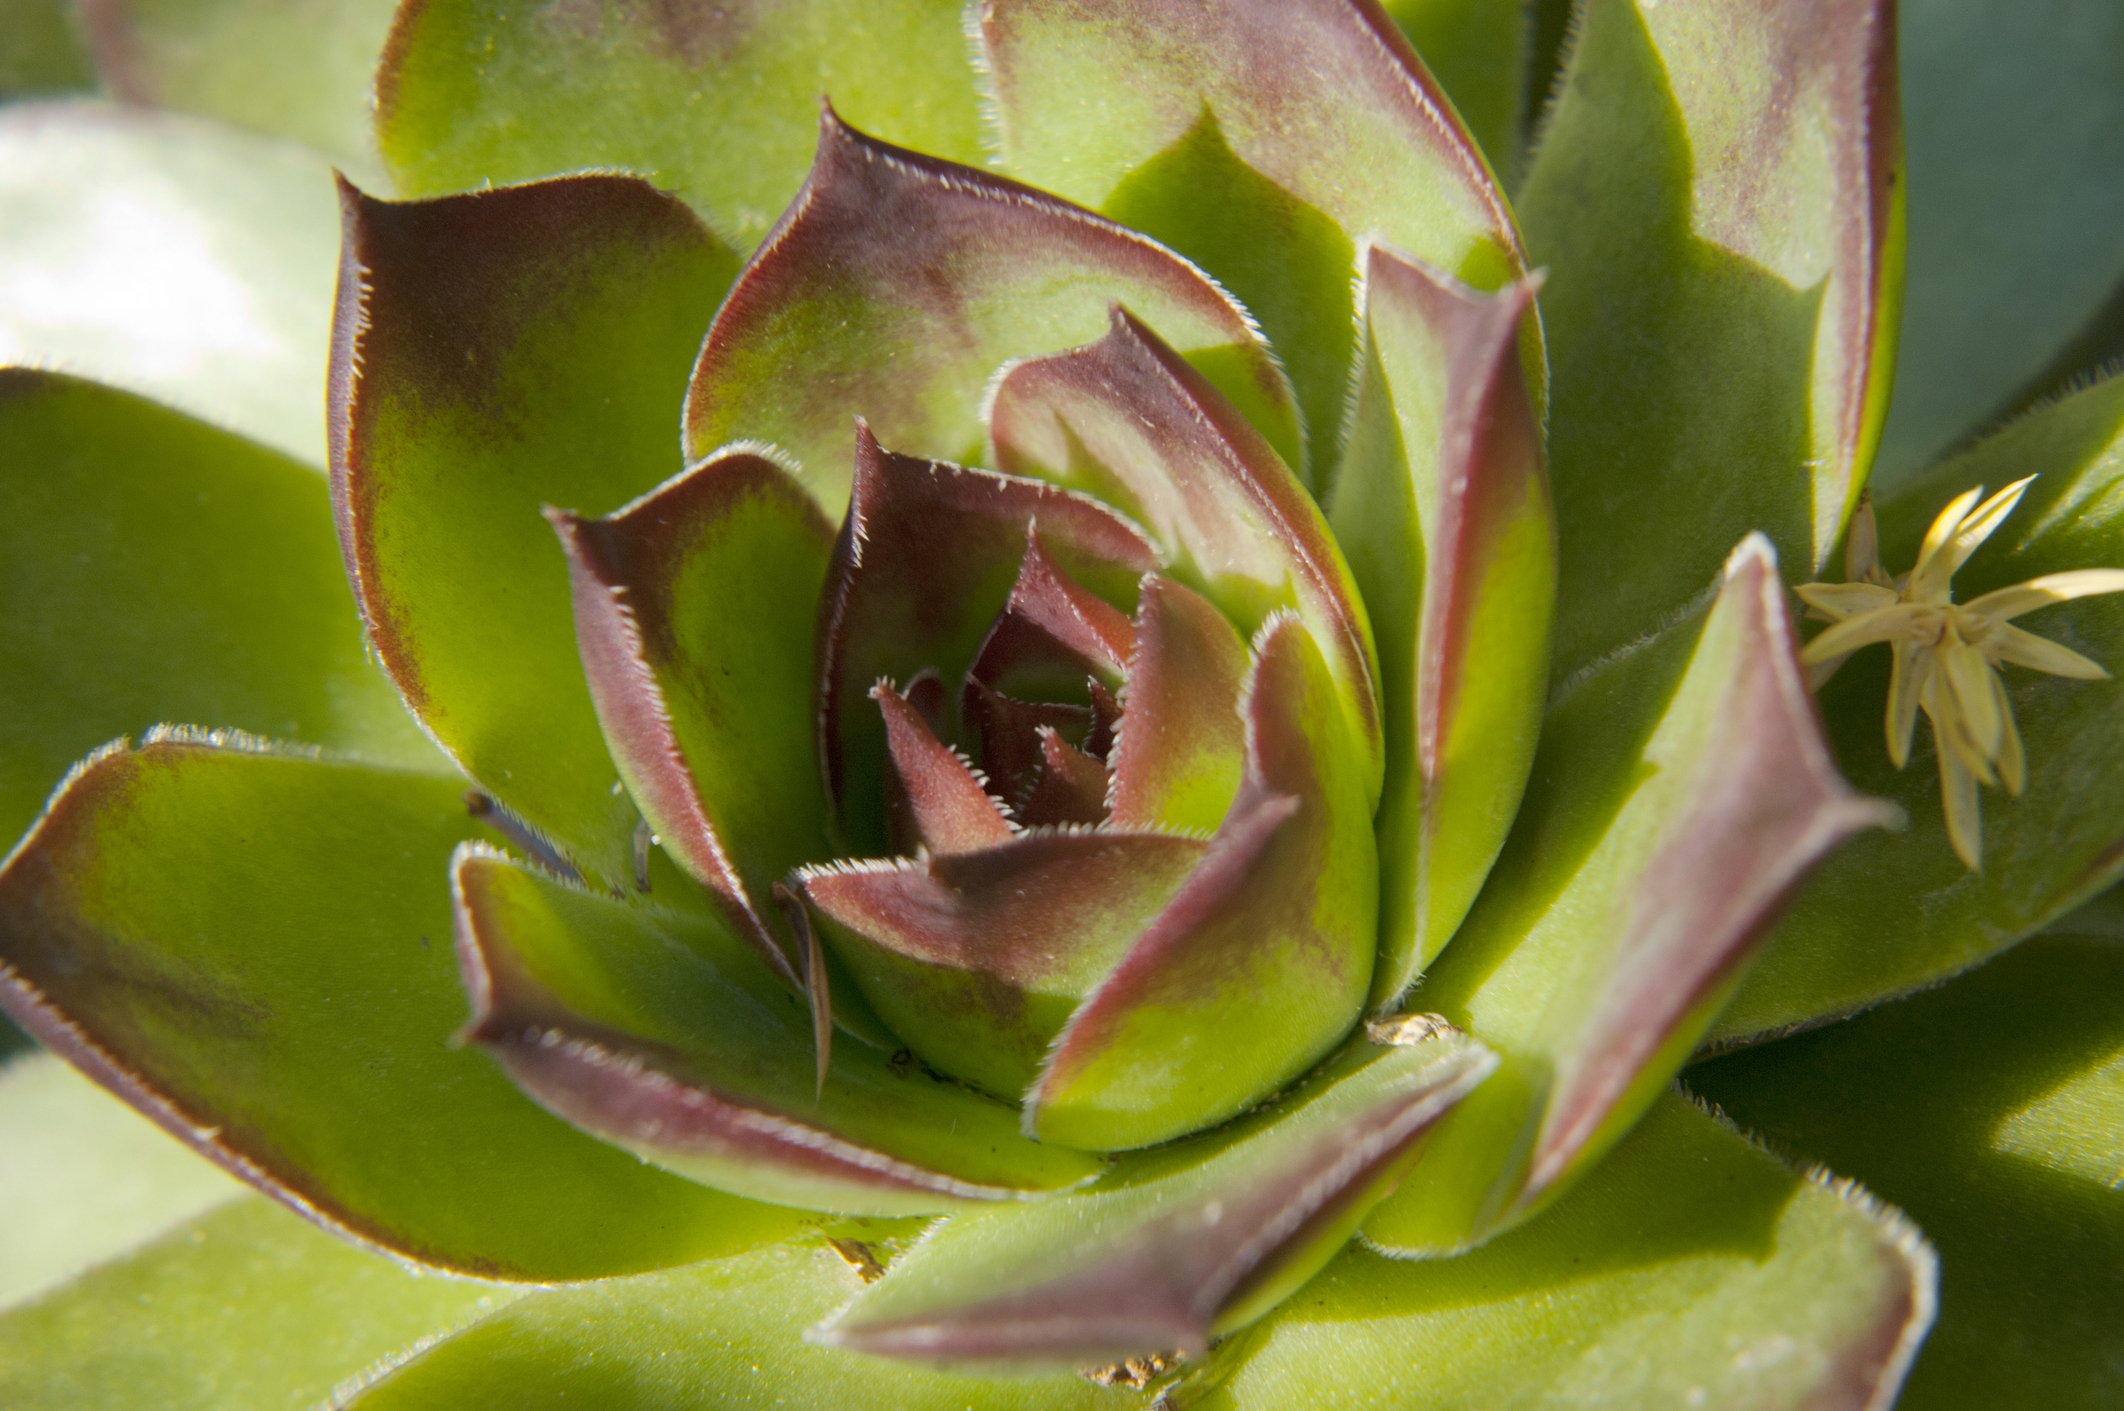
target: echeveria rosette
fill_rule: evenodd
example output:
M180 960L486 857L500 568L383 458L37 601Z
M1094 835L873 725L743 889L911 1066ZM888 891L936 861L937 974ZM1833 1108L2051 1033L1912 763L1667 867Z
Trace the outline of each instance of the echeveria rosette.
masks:
M1152 1380L1166 1405L1623 1399L1691 1404L1884 1404L1932 1318L1932 1256L1907 1224L1840 1184L1804 1182L1663 1089L1694 1048L1848 1013L1977 961L2106 883L2119 862L2107 686L2005 687L2028 743L2024 797L1995 812L1983 873L1964 874L1921 777L1876 769L1882 685L1859 660L1811 704L1782 584L1818 577L1865 482L1892 364L1902 222L1891 14L1854 2L1826 23L1748 5L1590 3L1533 155L1502 119L1547 72L1465 50L1421 4L1396 8L1492 147L1480 152L1391 21L1369 5L981 6L979 88L950 5L507 13L432 0L397 16L378 89L380 150L405 201L346 188L330 466L342 554L376 655L430 741L405 728L329 587L322 490L296 466L117 393L37 372L6 373L0 431L87 486L123 472L140 520L187 527L133 578L10 592L12 638L49 681L21 794L109 735L177 717L325 744L323 757L240 734L168 730L86 760L0 872L0 939L15 1013L207 1156L337 1232L427 1265L515 1281L599 1280L514 1301L363 1387L363 1406L506 1404L535 1395L695 1402L760 1386L822 1402L1073 1405ZM1881 498L1881 540L1908 558L1932 513L1966 486L2041 473L2019 518L1967 566L1967 597L2115 561L2116 385L2104 383ZM286 1374L307 1397L466 1313L381 1292L248 1210L196 1234L300 1273L305 1295L406 1309ZM154 1336L125 1307L188 1307L182 1249L0 1320L0 1340ZM22 499L15 563L74 565L91 495ZM2095 602L2053 615L2073 651L2117 660L2116 618ZM2095 1111L2078 1099L2009 1116L2017 1152ZM261 89L237 117L322 139L318 114ZM975 1380L921 1364L1102 1367L1094 1379ZM129 20L145 73L167 82L164 30ZM142 441L184 447L175 484L137 469ZM1522 237L1491 170L1525 170ZM985 90L1006 176L978 168ZM256 557L299 522L311 548Z

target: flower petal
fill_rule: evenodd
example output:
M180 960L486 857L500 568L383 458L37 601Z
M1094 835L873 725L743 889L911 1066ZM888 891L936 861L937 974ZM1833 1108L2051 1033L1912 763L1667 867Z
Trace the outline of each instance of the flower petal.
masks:
M998 365L1096 338L1111 300L1125 300L1212 374L1220 389L1295 450L1297 433L1287 385L1242 310L1190 265L1148 240L1045 194L981 171L896 148L851 130L828 109L821 123L816 161L801 193L732 289L701 350L685 405L685 442L693 456L740 437L770 442L797 459L803 484L833 512L843 503L852 456L851 416L867 417L882 440L911 453L962 461L974 460L982 443L981 398Z
M483 1061L447 1043L463 1012L463 993L448 954L449 912L438 882L453 844L476 833L453 781L303 757L242 739L220 743L178 730L86 761L0 873L0 1000L14 1018L191 1148L326 1228L432 1266L531 1281L597 1277L688 1262L787 1231L784 1217L665 1176L537 1111Z
M1986 635L1985 648L2000 661L2030 668L2051 675L2084 680L2107 680L2111 674L2097 662L2063 645L2006 624L2001 624Z
M1036 524L1045 549L1065 572L1095 593L1132 605L1138 577L1156 564L1156 551L1138 528L1097 502L1044 483L886 452L865 427L859 427L854 490L819 606L816 707L823 774L846 855L882 853L886 841L873 809L885 776L885 739L865 696L880 677L904 681L930 668L947 681L961 678L1008 598L1025 552L1028 528Z
M2124 569L2096 569L2074 570L2046 575L1984 594L1964 605L1964 612L1983 615L1994 621L2006 621L2050 604L2084 597L2124 591Z
M807 1001L788 991L718 919L628 904L568 887L478 849L464 849L452 869L459 957L475 1009L468 1032L532 1097L567 1120L680 1175L772 1203L864 1214L915 1214L1069 1186L1098 1169L1090 1159L1026 1142L1014 1132L1009 1108L891 1065L865 1044L844 1046L818 1095Z
M1113 752L1112 823L1117 827L1161 827L1208 832L1218 827L1232 803L1244 773L1245 727L1240 707L1247 668L1247 648L1229 622L1198 594L1160 575L1145 579L1137 609L1136 646Z
M537 517L542 500L600 514L665 479L674 467L669 418L684 388L680 374L728 278L733 258L678 201L633 178L591 175L422 203L390 204L343 187L346 226L332 367L332 488L346 566L376 654L424 725L480 785L583 866L615 885L630 875L634 805L612 791L616 780L573 638L566 563Z
M1992 535L2007 516L2011 514L2035 477L2030 475L2008 484L1985 500L1969 513L1957 530L1946 566L1950 577L1962 567L1973 553Z
M940 1224L813 1337L851 1350L928 1361L1084 1365L1176 1350L1200 1358L1209 1343L1266 1313L1332 1258L1366 1211L1390 1187L1432 1125L1495 1069L1495 1056L1456 1031L1441 1031L1409 1047L1358 1044L1276 1107L1209 1136L1126 1162L1100 1187L996 1219L973 1216Z
M1888 754L1898 770L1907 764L1916 717L1926 684L1936 667L1936 657L1934 649L1904 640L1890 643L1893 654L1886 717Z
M1354 391L1345 464L1331 501L1331 519L1360 586L1379 646L1388 765L1377 824L1382 858L1382 959L1372 985L1375 1006L1394 1001L1453 934L1502 846L1531 764L1546 696L1557 542L1537 422L1521 368L1520 334L1537 286L1525 280L1492 297L1376 245L1365 266L1363 356Z
M807 649L833 533L814 503L779 467L757 455L732 453L702 463L603 520L548 510L568 557L578 649L611 756L649 825L690 874L732 901L769 962L786 972L787 962L765 924L770 887L791 869L830 853L811 719L812 659Z
M1811 665L1847 655L1861 647L1884 641L1906 640L1927 643L1938 630L1942 609L1929 602L1893 602L1887 606L1833 624L1808 642L1800 655L1801 662Z
M1812 583L1797 585L1793 590L1807 605L1829 615L1831 622L1862 615L1896 604L1897 594L1894 589L1870 582L1853 581L1842 583Z
M1323 492L1333 483L1355 324L1350 277L1360 241L1387 241L1484 288L1495 288L1525 268L1519 240L1503 195L1459 117L1391 21L1374 5L1335 0L1243 0L1214 7L1129 0L994 0L980 12L980 41L996 98L1004 166L1022 179L1103 210L1198 262L1254 312L1291 369L1310 434L1311 483ZM1284 450L1301 475L1308 465Z
M1023 1094L1072 1010L1112 969L1204 855L1205 842L1156 833L1039 831L981 851L896 862L810 869L804 890L831 922L826 933L881 1016L922 1056L941 1069L1012 1100Z
M1026 1130L1045 1141L1097 1149L1137 1147L1172 1138L1243 1110L1311 1066L1346 1035L1368 992L1376 945L1377 865L1361 763L1349 747L1320 648L1294 617L1279 617L1258 639L1246 689L1247 768L1238 798L1196 869L1115 968L1070 1018L1026 1102Z
M1099 342L1013 367L998 383L989 414L999 466L1088 492L1135 518L1166 551L1170 573L1207 597L1248 633L1277 609L1293 606L1327 658L1356 745L1365 750L1375 799L1383 760L1371 633L1354 583L1318 507L1272 448L1209 383L1128 310L1115 306L1108 335Z

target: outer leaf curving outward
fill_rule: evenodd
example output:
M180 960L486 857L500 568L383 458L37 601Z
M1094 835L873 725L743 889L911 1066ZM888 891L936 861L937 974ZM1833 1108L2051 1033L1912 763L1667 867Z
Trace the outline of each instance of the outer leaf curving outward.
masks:
M1569 687L1551 711L1521 817L1465 927L1425 978L1422 1000L1505 1055L1500 1074L1447 1124L1400 1193L1374 1214L1367 1234L1391 1250L1457 1248L1522 1218L1560 1192L1644 1111L1708 1027L1784 899L1831 848L1856 831L1893 820L1893 805L1855 795L1834 770L1797 665L1775 554L1759 535L1736 548L1707 612Z
M1293 608L1319 645L1339 695L1352 744L1365 753L1369 794L1376 800L1384 766L1372 638L1361 599L1319 509L1275 451L1203 377L1130 312L1116 305L1107 336L1094 344L1018 365L1001 378L989 413L998 465L1087 492L1133 516L1160 545L1173 575L1203 593L1249 634L1278 609Z
M1339 1043L1357 1017L1370 982L1376 939L1376 856L1361 769L1333 703L1334 687L1318 647L1295 617L1274 618L1258 637L1245 691L1246 768L1237 799L1196 869L1064 1028L1026 1102L1026 1130L1044 1140L1101 1149L1137 1147L1172 1138L1237 1113L1303 1072Z
M695 456L738 437L767 441L797 458L803 483L833 513L843 506L852 456L851 417L867 418L882 440L908 453L966 462L979 458L983 391L1001 363L1090 341L1103 329L1109 302L1122 299L1197 364L1288 457L1298 453L1298 433L1288 385L1244 312L1195 268L1149 240L1056 198L990 174L895 148L847 128L829 109L822 119L816 161L802 191L731 291L700 351L686 405L685 442Z
M865 426L859 426L854 489L819 605L817 711L821 766L845 855L884 852L885 839L876 805L885 781L885 743L877 708L866 698L881 677L912 689L912 678L923 671L937 671L940 683L957 681L973 663L997 614L1010 598L1033 527L1057 566L1093 591L1132 606L1137 577L1157 565L1156 549L1133 524L1088 497L1036 481L886 452Z
M981 39L996 93L1004 162L1013 175L1101 209L1199 262L1253 310L1290 366L1308 425L1314 486L1330 486L1353 342L1350 278L1357 244L1368 238L1390 242L1482 288L1495 288L1524 268L1519 239L1501 192L1472 139L1391 20L1369 0L1249 0L1209 7L1178 0L988 0L981 12Z
M1372 1204L1394 1185L1427 1130L1496 1068L1496 1056L1457 1031L1438 1029L1408 1046L1355 1045L1270 1110L1210 1135L1128 1159L1090 1191L998 1219L971 1214L938 1225L846 1310L812 1336L860 1351L939 1362L1083 1365L1176 1351L1199 1358L1210 1340L1261 1318L1331 1259Z
M1825 561L1863 484L1886 408L1900 300L1902 182L1893 0L1839 0L1811 7L1733 0L1657 5L1650 0L1591 0L1580 11L1574 56L1518 204L1532 261L1549 272L1540 303L1551 347L1553 480L1559 521L1573 527L1562 543L1555 665L1565 675L1650 630L1687 603L1742 533L1764 530L1802 581ZM1657 561L1616 572L1615 545L1647 539L1662 545Z
M625 781L662 843L692 875L730 899L771 965L790 973L765 921L771 886L794 867L830 853L811 722L812 660L803 646L812 631L833 535L816 505L779 467L757 455L730 453L701 464L602 521L548 510L569 557L578 647L606 741Z
M481 849L462 849L452 867L459 958L475 1008L468 1035L488 1049L528 1093L567 1120L694 1180L770 1202L859 1214L916 1214L1068 1187L1098 1171L1097 1159L1034 1144L1017 1135L1010 1109L907 1066L896 1068L868 1045L843 1045L821 1087L815 1070L812 1022L805 1001L777 980L751 948L714 917L682 914L594 895L539 876Z
M1381 960L1373 981L1373 1002L1390 1004L1447 942L1473 902L1516 812L1539 733L1546 686L1556 567L1556 536L1537 424L1517 353L1517 331L1533 304L1533 279L1491 296L1375 245L1366 252L1362 344L1344 466L1331 502L1331 517L1363 596L1377 642L1388 767L1377 820L1382 862Z
M484 1061L447 1043L464 1003L448 950L449 907L438 881L453 845L473 830L451 780L272 753L254 742L221 748L181 732L132 750L110 749L84 764L0 873L0 1001L20 1023L204 1156L335 1232L434 1266L534 1281L594 1277L681 1263L786 1234L789 1218L654 1171L536 1110Z
M541 500L600 513L664 479L673 465L668 420L683 391L682 371L730 274L731 257L677 201L632 178L586 176L423 203L386 204L345 188L346 228L333 359L331 419L334 500L344 557L377 654L424 725L476 781L577 862L616 885L630 874L634 806L614 793L615 777L570 634L567 566L538 517Z

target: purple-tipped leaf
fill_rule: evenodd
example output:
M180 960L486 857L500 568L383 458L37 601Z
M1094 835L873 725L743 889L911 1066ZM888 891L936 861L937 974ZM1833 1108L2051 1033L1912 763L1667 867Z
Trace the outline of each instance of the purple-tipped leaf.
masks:
M792 993L715 916L691 916L585 893L477 849L460 850L452 870L457 951L474 1010L466 1035L486 1049L530 1096L566 1120L683 1176L772 1203L856 1214L915 1214L1065 1187L1092 1175L1096 1164L1073 1154L1041 1148L1016 1136L1008 1108L911 1070L899 1071L868 1045L846 1045L819 1082L815 1025L806 998Z
M579 653L612 759L661 843L693 876L728 898L772 965L786 970L788 964L765 924L771 887L792 868L829 854L810 715L813 665L809 644L833 533L816 506L779 467L757 455L733 453L705 462L604 520L548 510L568 559Z
M855 486L819 605L817 707L822 774L836 808L843 853L877 853L885 846L875 808L885 777L885 741L867 694L880 677L905 682L927 669L956 682L968 667L1015 584L1032 527L1057 566L1093 592L1132 605L1138 576L1156 564L1156 551L1138 528L1090 498L1035 481L887 452L863 426L858 428Z
M1332 681L1317 645L1294 617L1278 617L1261 634L1245 691L1246 768L1237 799L1194 871L1125 957L1069 1020L1026 1102L1026 1130L1048 1141L1099 1149L1137 1147L1168 1139L1237 1113L1304 1071L1342 1039L1357 1016L1370 983L1376 940L1377 871L1362 762L1346 736Z
M1209 383L1129 311L1116 305L1105 339L1012 368L998 386L989 419L999 466L1090 493L1131 515L1161 546L1174 576L1192 585L1251 633L1277 609L1294 608L1320 645L1348 718L1352 744L1369 762L1368 787L1375 798L1383 762L1371 635L1355 586L1318 508L1282 458Z
M1378 646L1388 765L1378 821L1382 862L1382 958L1372 992L1375 1005L1392 1002L1448 941L1473 901L1511 825L1533 756L1547 687L1548 628L1554 600L1556 536L1543 459L1542 438L1519 357L1519 332L1534 303L1533 279L1487 296L1416 261L1374 245L1366 254L1362 356L1344 463L1330 516L1363 594Z
M919 711L885 681L871 690L884 722L889 760L884 799L888 829L897 852L913 853L919 848L946 854L970 851L1007 842L1016 831L1001 801L985 791L982 781L961 755L940 741Z
M1029 534L1025 554L1009 599L977 653L968 675L994 689L1023 697L1081 692L1087 676L1096 676L1115 686L1127 672L1134 636L1128 616L1071 580L1043 549L1037 532Z
M1361 1042L1273 1109L1206 1137L1125 1161L1112 1178L1087 1191L995 1219L974 1215L940 1223L849 1307L813 1334L820 1341L875 1354L937 1362L1086 1365L1175 1351L1198 1357L1211 1341L1265 1314L1326 1263L1411 1159L1429 1128L1493 1070L1496 1057L1464 1035L1443 1030L1410 1046L1376 1047Z
M1221 824L1238 790L1244 769L1245 727L1240 708L1247 667L1247 647L1228 621L1201 596L1161 575L1145 579L1138 604L1135 652L1126 689L1126 708L1111 757L1113 767L1112 820L1119 827L1169 827L1211 832Z
M1184 352L1214 371L1219 387L1294 455L1299 439L1288 386L1244 312L1200 272L1152 241L1049 195L992 174L890 146L848 128L828 109L822 117L816 161L802 190L733 288L700 352L686 405L685 436L691 455L742 437L770 442L797 459L805 485L832 511L842 504L853 452L850 417L866 417L883 440L913 453L958 461L974 460L983 441L980 401L1002 363L1079 344L1099 336L1108 302L1124 299Z
M1108 817L1107 800L1113 776L1103 761L1069 744L1051 726L1037 732L1044 762L1028 795L1015 806L1018 819L1028 827L1066 825L1097 825Z
M590 175L416 203L384 203L342 184L345 224L331 365L329 421L333 499L346 568L376 655L424 726L480 785L584 867L615 886L630 874L634 805L612 791L615 778L570 629L568 571L538 513L545 502L601 514L664 480L675 467L669 420L684 391L683 373L730 275L733 258L680 202L631 177Z

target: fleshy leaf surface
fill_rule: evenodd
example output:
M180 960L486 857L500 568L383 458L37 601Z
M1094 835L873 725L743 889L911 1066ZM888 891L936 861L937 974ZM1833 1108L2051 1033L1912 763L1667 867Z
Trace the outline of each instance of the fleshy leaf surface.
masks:
M1743 1040L1847 1014L1927 986L1985 960L2110 885L2124 868L2124 755L2116 724L2124 690L2114 681L2070 680L2007 666L2002 684L2024 741L2027 778L2020 798L1986 790L1984 801L1985 868L1970 872L1954 855L1946 834L1930 740L1917 745L1907 768L1897 772L1888 759L1881 723L1889 676L1887 650L1876 648L1853 657L1820 693L1823 714L1841 765L1861 789L1900 802L1911 820L1905 831L1856 839L1812 879L1707 1037L1717 1044ZM2112 379L2040 409L1969 451L1934 467L1878 501L1882 561L1900 569L1911 564L1932 516L1959 491L2039 474L2015 510L1955 575L1958 602L2053 572L2124 566L2124 379ZM2124 601L2094 596L2041 609L2015 623L2096 661L2112 672L2124 672Z
M870 691L884 722L889 772L883 788L888 834L895 852L909 854L925 849L949 855L1006 843L1016 830L1001 800L988 792L981 776L958 751L940 741L921 712L883 680Z
M1350 743L1365 753L1375 800L1384 763L1372 637L1362 601L1322 513L1277 452L1214 387L1129 310L1115 306L1106 337L1085 347L1019 364L999 381L990 407L990 429L1000 467L1086 492L1132 516L1163 549L1168 572L1205 595L1250 635L1275 611L1294 608L1323 653L1349 723Z
M0 871L0 1001L25 1028L204 1156L339 1234L450 1270L543 1280L629 1272L707 1256L781 1235L788 1217L659 1173L536 1110L478 1055L449 1045L464 1004L449 950L450 913L443 873L452 846L474 830L453 781L209 742L184 734L92 757Z
M310 469L279 454L123 392L53 373L0 368L0 604L0 718L0 838L10 843L30 824L71 763L113 737L174 719L205 719L258 733L304 739L384 763L447 773L450 768L411 724L387 679L368 662L337 563L326 486Z
M1041 830L977 851L811 870L805 877L805 893L835 925L829 933L874 1008L926 1061L1007 1100L1016 1101L1033 1081L1050 1044L1080 1002L1118 962L1203 856L1206 845L1197 839L1152 833Z
M1431 1126L1494 1070L1496 1057L1464 1035L1442 1028L1405 1047L1358 1043L1273 1107L1215 1133L1125 1161L1091 1190L995 1218L977 1212L940 1223L845 1311L814 1334L830 1344L875 1354L933 1362L1094 1365L1177 1351L1199 1359L1210 1340L1257 1320L1330 1260L1374 1202L1390 1188Z
M1294 616L1274 618L1257 639L1244 695L1247 757L1239 795L1193 873L1062 1030L1026 1103L1025 1130L1044 1140L1094 1149L1132 1148L1163 1141L1240 1112L1300 1074L1338 1045L1356 1018L1370 983L1376 937L1377 867L1362 763L1345 733L1332 678L1318 646Z
M812 0L644 6L625 0L574 0L531 10L484 0L431 0L403 10L377 76L378 138L401 191L426 195L595 167L631 169L682 195L726 238L745 250L757 244L798 189L810 162L820 97L827 96L853 122L894 142L966 164L983 160L975 76L967 62L958 0Z
M56 366L152 397L319 467L326 461L318 408L324 381L337 236L328 166L314 153L200 119L79 101L8 106L0 118L0 362Z
M542 501L600 515L664 481L675 465L669 434L688 361L731 274L732 257L678 201L630 177L588 176L419 203L392 204L344 189L346 223L332 377L333 494L345 560L377 655L427 729L484 788L576 862L615 884L630 875L635 809L617 785L573 639L567 562L538 516Z
M1246 644L1223 615L1194 591L1161 576L1146 577L1139 597L1133 653L1124 697L1126 706L1112 752L1111 822L1117 827L1164 827L1210 833L1221 824L1243 780L1245 757L1245 724L1240 708L1248 662Z
M257 1197L245 1197L200 1216L156 1242L96 1270L43 1300L0 1317L0 1401L15 1411L230 1411L307 1411L328 1403L349 1380L403 1360L427 1344L517 1300L521 1291L505 1285L421 1276L333 1238Z
M804 485L834 514L844 505L855 453L852 418L866 418L880 439L898 451L961 462L980 459L984 392L1001 364L1092 341L1104 330L1110 303L1125 302L1210 377L1288 458L1298 455L1298 430L1287 383L1245 312L1197 269L1150 240L1042 192L988 173L888 145L848 127L829 109L821 120L816 160L802 190L733 288L700 351L685 409L685 442L692 456L740 438L769 442L796 459Z
M1157 564L1155 548L1133 524L1091 498L1036 481L883 450L867 426L859 428L853 491L819 603L817 713L822 776L835 807L842 852L859 855L883 852L885 840L877 807L885 779L885 739L877 708L867 697L880 678L912 690L915 675L935 670L941 683L956 682L972 663L1019 576L1031 526L1059 567L1083 586L1132 606L1137 578Z
M468 849L453 864L456 936L475 1015L468 1031L540 1104L651 1162L713 1186L779 1204L863 1214L919 1214L1075 1185L1100 1169L1094 1158L1035 1145L1018 1136L1011 1109L889 1060L868 1045L842 1045L819 1089L810 1011L719 918L666 911L583 892L479 849Z
M2044 937L1938 989L1785 1042L1695 1065L1685 1073L1687 1084L1792 1157L1829 1162L1908 1210L1937 1246L1945 1269L1938 1324L1913 1368L1903 1406L1938 1408L2026 1404L2077 1411L2113 1405L2124 1388L2124 1332L2113 1312L2124 1303L2124 1013L2114 1001L2124 981L2124 947L2114 938Z
M1826 560L1863 483L1887 402L1900 287L1902 193L1892 5L1886 0L1839 0L1828 8L1764 5L1752 0L1661 6L1646 0L1591 0L1580 13L1574 54L1518 204L1532 264L1548 270L1541 301L1552 375L1550 466L1562 538L1554 666L1565 675L1646 633L1686 605L1742 533L1767 532L1791 572L1805 575ZM1623 545L1658 544L1657 556L1617 563Z
M1178 0L989 0L980 13L980 35L997 102L1003 165L1015 176L1107 213L1200 263L1252 310L1289 366L1305 415L1315 489L1331 485L1353 341L1351 274L1359 240L1384 239L1484 288L1496 287L1524 267L1513 219L1476 144L1393 22L1369 0L1248 0L1211 9Z
M772 962L784 959L769 930L771 887L797 866L828 855L827 822L812 726L813 666L809 646L832 541L831 525L785 471L763 457L735 452L704 462L603 520L548 511L568 556L577 644L613 763L662 844L694 877L731 899Z
M1508 189L1524 156L1524 118L1528 116L1528 89L1542 76L1534 71L1534 32L1540 7L1511 0L1381 0L1381 6L1422 60L1484 154Z
M1733 551L1715 598L1701 614L1565 690L1550 711L1521 816L1466 926L1425 977L1421 1000L1504 1055L1500 1074L1444 1124L1404 1188L1374 1213L1367 1234L1390 1250L1450 1251L1522 1219L1598 1158L1652 1101L1704 1033L1783 900L1832 847L1857 830L1893 820L1892 806L1856 795L1837 773L1805 691L1773 551L1754 535Z
M1511 825L1533 756L1546 692L1556 570L1556 533L1538 426L1518 355L1517 330L1533 306L1533 280L1488 296L1377 245L1365 257L1360 359L1343 466L1329 514L1367 608L1377 646L1387 767L1376 826L1381 849L1381 958L1371 993L1375 1004L1392 1003L1451 936L1474 899Z

